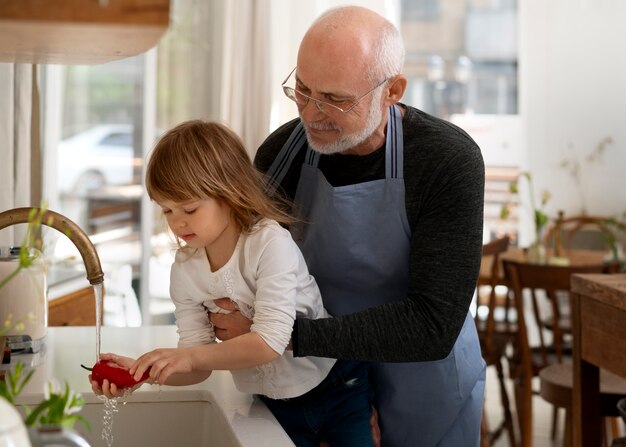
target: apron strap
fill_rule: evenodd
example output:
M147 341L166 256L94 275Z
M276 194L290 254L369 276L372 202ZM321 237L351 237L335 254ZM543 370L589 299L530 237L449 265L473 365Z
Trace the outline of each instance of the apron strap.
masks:
M267 179L265 186L265 191L268 196L273 196L276 190L281 183L299 150L306 144L306 135L301 121L291 134L272 164L266 173Z
M402 116L398 106L394 105L389 108L388 115L388 120L386 140L386 178L403 178L403 135Z
M313 167L317 167L320 157L320 153L311 149L307 145L307 151L305 155L305 164L307 164Z

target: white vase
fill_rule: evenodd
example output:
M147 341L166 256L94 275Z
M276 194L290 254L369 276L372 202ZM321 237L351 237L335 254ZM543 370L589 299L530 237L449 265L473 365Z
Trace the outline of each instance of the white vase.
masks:
M32 445L29 438L28 433L21 416L15 408L15 407L8 402L4 398L0 397L0 447L31 447Z

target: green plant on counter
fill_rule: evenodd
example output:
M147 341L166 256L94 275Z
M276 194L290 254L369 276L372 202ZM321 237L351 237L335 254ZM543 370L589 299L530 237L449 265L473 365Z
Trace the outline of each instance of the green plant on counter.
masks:
M82 423L86 428L90 428L88 421L77 413L83 408L85 402L83 396L71 390L66 381L62 389L56 381L49 381L45 388L45 399L32 409L24 404L26 418L24 422L27 427L36 427L57 426L67 428L72 428L78 422ZM26 375L24 366L21 362L17 362L13 370L8 370L4 381L0 381L0 395L14 406L17 398L33 375L34 370L29 371Z
M11 404L15 405L15 400L34 373L33 369L24 377L22 377L24 370L24 365L20 362L18 362L13 370L9 370L7 373L4 381L0 381L0 396L5 398Z
M41 248L40 232L42 221L46 208L42 202L42 206L38 209L34 208L29 212L28 226L19 251L19 260L16 269L4 278L0 280L0 289L10 282L13 278L17 276L21 270L25 269L31 266L40 252L32 249L36 247ZM13 316L9 313L4 319L0 328L0 337L14 329L23 330L25 323L32 318L31 314L18 321L13 321Z
M613 259L621 264L621 271L626 271L626 260L622 258L624 257L620 250L620 243L617 238L616 232L621 232L626 233L626 211L624 211L621 216L610 216L606 218L600 219L601 228L603 228L603 232L606 243L610 247Z
M548 215L545 213L544 208L547 203L551 198L550 192L546 190L542 190L539 199L539 206L537 206L532 178L531 174L528 172L521 172L516 179L509 184L509 193L519 196L520 190L520 180L525 179L528 186L530 203L529 204L531 211L535 228L535 243L540 243L542 238L542 234L546 224L548 223L549 219ZM511 214L511 203L506 201L501 208L500 217L502 220L506 220Z
M55 381L49 381L45 388L45 399L32 409L24 404L26 418L24 422L27 427L57 426L71 429L78 421L89 429L89 422L77 413L84 407L84 398L79 394L72 391L66 381L62 387ZM40 231L46 207L42 206L38 209L34 208L30 211L27 230L20 247L18 264L12 272L0 281L0 289L18 275L20 271L31 266L41 252L32 248L42 249ZM23 362L17 362L13 369L6 372L4 380L0 380L0 395L14 406L17 398L34 374L34 369L27 372ZM33 316L28 316L21 320L15 322L11 314L5 316L0 327L0 337L14 329L23 330L25 322Z

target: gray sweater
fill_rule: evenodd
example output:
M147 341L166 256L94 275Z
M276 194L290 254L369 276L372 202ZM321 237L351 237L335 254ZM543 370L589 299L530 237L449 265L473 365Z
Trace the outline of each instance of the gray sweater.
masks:
M292 336L294 355L394 362L431 361L446 357L452 349L467 314L476 284L481 259L484 191L484 165L479 147L464 131L450 123L408 106L402 105L406 112L403 118L405 202L407 216L412 230L408 295L403 299L345 316L317 320L297 319ZM385 146L366 156L336 154L321 156L318 167L333 186L353 184L384 178L385 168ZM286 140L298 123L297 119L287 123L272 133L260 147L255 158L255 164L263 172L267 171ZM297 156L280 186L287 199L294 199L305 152L304 148Z

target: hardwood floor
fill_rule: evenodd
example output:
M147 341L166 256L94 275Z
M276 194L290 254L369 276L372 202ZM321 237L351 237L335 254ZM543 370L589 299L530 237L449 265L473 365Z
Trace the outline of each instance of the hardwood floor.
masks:
M556 441L551 440L552 414L552 406L545 401L539 396L533 396L533 447L562 447L562 435L565 416L564 410L560 410L559 415ZM487 381L485 397L486 406L485 407L489 423L494 426L498 424L502 419L502 414L498 384L494 368L488 368L487 373ZM507 436L504 432L496 442L493 447L510 447ZM626 429L620 421L620 436L626 436ZM513 392L512 387L509 387L509 396L513 400ZM513 407L512 409L514 419L515 417L514 402L512 402ZM519 435L516 433L517 439L519 443ZM536 383L536 389L538 389L538 383Z
M562 445L562 428L564 421L564 412L560 416L556 442L552 441L550 436L552 416L552 406L546 402L538 395L533 398L533 445L537 447L549 447ZM490 425L495 426L502 420L502 414L500 398L497 379L493 368L488 368L487 373L487 381L485 399L486 404L485 409L488 419ZM503 433L493 447L511 447L505 432ZM514 396L512 387L509 387L509 396L512 400L511 404L512 406L513 417L517 418L514 407ZM520 434L516 433L518 443Z

